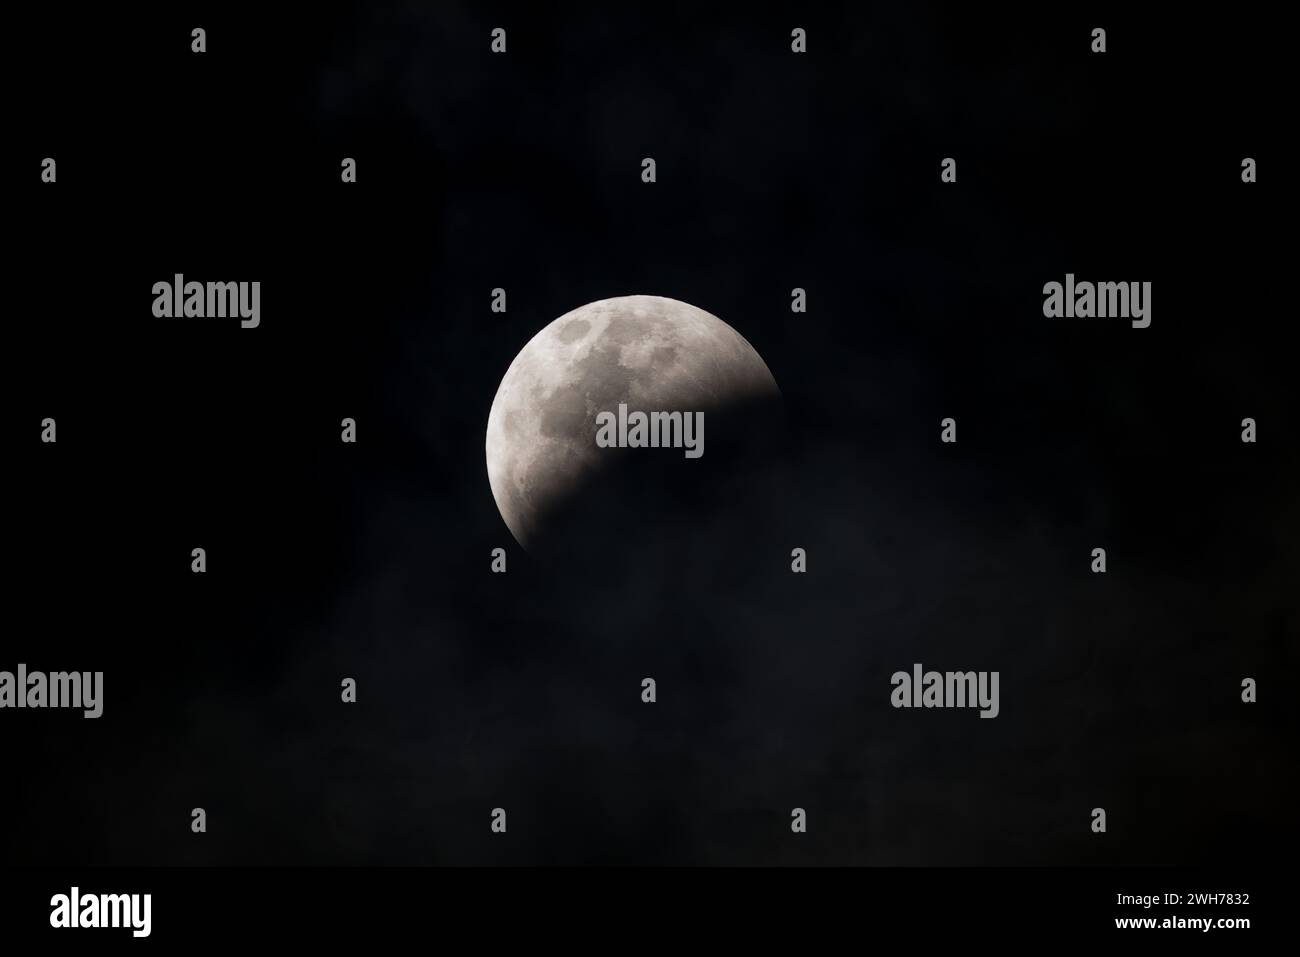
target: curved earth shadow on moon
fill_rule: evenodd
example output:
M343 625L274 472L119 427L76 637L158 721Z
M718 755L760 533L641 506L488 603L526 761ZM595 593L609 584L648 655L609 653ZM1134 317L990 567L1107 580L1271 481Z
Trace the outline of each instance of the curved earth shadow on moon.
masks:
M601 448L602 463L542 510L526 551L537 563L561 574L588 576L593 580L647 570L689 550L698 564L704 553L715 553L718 561L731 561L756 549L769 550L777 537L784 543L781 492L785 484L772 478L783 469L791 447L785 410L780 397L763 396L704 408L704 455L688 460L681 448Z

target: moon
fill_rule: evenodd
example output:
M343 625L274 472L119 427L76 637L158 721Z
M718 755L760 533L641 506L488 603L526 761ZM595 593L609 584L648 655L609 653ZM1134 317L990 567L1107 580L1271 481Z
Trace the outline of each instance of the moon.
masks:
M581 495L586 483L596 478L611 458L611 450L596 446L596 416L626 403L630 411L698 411L724 409L755 400L780 400L780 392L768 367L750 344L726 322L688 303L658 296L636 295L599 300L565 313L538 332L518 354L503 377L490 410L486 434L486 462L491 489L502 518L521 547L532 551L558 502ZM638 454L682 457L681 449L637 449Z

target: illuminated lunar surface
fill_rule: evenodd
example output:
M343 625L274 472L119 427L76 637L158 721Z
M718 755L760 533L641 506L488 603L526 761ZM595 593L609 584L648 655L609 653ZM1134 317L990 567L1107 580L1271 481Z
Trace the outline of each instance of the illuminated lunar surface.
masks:
M690 304L667 298L639 295L600 300L568 312L546 326L526 344L504 375L491 408L486 435L486 462L492 492L503 519L519 543L528 549L546 528L548 518L558 503L579 494L585 483L595 478L612 451L596 446L596 416L625 402L630 412L718 410L757 399L780 399L776 382L763 360L742 336L722 320ZM680 449L637 450L680 457ZM708 419L705 415L705 457L708 453Z

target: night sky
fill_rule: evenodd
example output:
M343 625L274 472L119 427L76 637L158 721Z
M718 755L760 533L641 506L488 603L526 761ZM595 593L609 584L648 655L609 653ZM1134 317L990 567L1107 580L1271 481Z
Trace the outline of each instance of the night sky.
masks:
M1252 18L1147 22L1099 7L1030 16L913 4L722 7L661 3L592 10L550 5L373 5L237 18L220 6L97 16L25 12L10 34L33 68L12 82L5 151L10 258L5 348L7 606L0 669L104 671L104 715L0 711L6 858L17 864L1172 864L1267 860L1300 796L1282 718L1295 672L1300 546L1295 355L1279 218L1279 39ZM632 293L680 298L729 322L760 352L784 394L788 436L689 504L661 487L635 503L647 532L629 539L589 514L560 561L523 552L496 511L483 460L487 414L503 372L535 331L585 302ZM262 281L262 325L153 318L151 286L178 273L199 281ZM912 667L1001 672L1001 714L891 708L889 675ZM1041 287L1070 272L1085 281L1152 281L1152 324L1044 318ZM339 442L341 417L358 420L358 444ZM342 677L357 678L358 704L339 702ZM58 444L38 441L43 417L57 418ZM1259 703L1241 703L1241 678L1258 679ZM790 833L792 807L808 810L808 834ZM39 182L42 157L57 158L58 183ZM358 183L339 182L342 157L357 158ZM790 573L791 548L807 548L808 573ZM191 808L207 809L208 834L190 833ZM488 50L494 26L509 31L505 56ZM958 443L938 441L944 416L957 418ZM489 572L494 547L508 549L508 574ZM1107 28L1108 52L1089 52L1092 27ZM1259 183L1241 183L1244 156L1259 160ZM192 27L207 29L208 53L190 53ZM807 289L808 313L791 314L791 288ZM790 52L793 27L808 30L808 54ZM508 834L491 834L489 812L508 811ZM508 313L490 312L492 288L508 290ZM208 573L190 573L193 547L207 549ZM640 702L644 676L658 680L658 702ZM1258 420L1258 443L1239 440L1245 416ZM644 156L656 158L658 182L640 182ZM940 183L940 160L952 156L958 182ZM1107 808L1107 834L1089 830L1096 806ZM1108 573L1088 569L1097 546L1107 548Z

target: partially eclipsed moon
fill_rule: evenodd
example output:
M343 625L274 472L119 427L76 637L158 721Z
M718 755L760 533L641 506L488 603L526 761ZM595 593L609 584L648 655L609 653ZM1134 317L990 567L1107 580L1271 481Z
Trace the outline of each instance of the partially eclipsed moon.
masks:
M685 302L654 296L629 296L591 302L558 318L537 333L518 354L502 380L489 415L486 437L486 461L491 488L500 513L518 542L526 548L537 538L551 509L595 473L611 452L596 445L596 416L626 403L630 411L702 411L756 399L779 398L779 389L763 360L742 336L720 319ZM646 453L682 455L680 451L656 449Z

